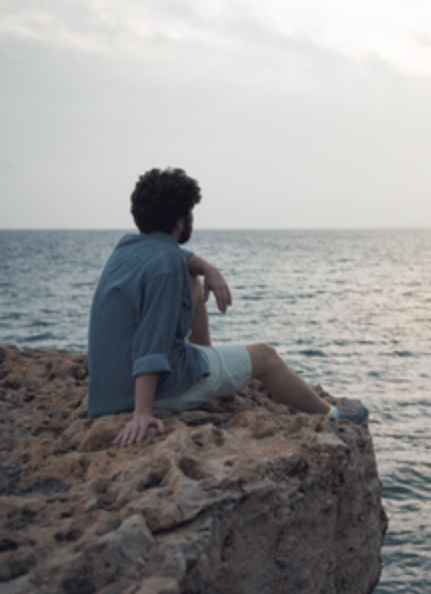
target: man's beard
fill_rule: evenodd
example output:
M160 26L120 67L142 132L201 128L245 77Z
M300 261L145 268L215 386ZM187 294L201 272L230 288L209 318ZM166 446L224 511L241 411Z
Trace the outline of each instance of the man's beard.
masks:
M190 238L192 233L192 224L189 217L185 217L184 222L184 226L181 232L181 234L178 240L178 242L180 245L184 244L189 241Z

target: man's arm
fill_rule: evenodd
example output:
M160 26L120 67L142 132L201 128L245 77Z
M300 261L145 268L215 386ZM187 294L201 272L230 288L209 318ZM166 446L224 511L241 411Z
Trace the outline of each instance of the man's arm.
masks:
M194 254L188 258L187 262L189 273L194 276L200 275L204 275L204 301L205 303L208 299L211 290L214 294L218 308L222 313L226 313L227 308L232 304L232 300L230 290L225 280L218 269L214 266L198 256Z
M159 375L158 373L151 373L137 376L135 380L135 404L134 415L131 421L129 421L114 441L114 443L121 443L122 446L127 446L140 441L144 438L148 427L154 424L157 428L159 433L163 433L164 427L162 421L152 416L151 415L154 398Z

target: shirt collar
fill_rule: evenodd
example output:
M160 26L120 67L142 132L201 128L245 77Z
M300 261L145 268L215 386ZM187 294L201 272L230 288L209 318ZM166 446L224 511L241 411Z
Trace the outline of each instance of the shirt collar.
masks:
M146 235L150 237L176 246L179 247L178 244L172 236L164 232L160 231L152 231Z

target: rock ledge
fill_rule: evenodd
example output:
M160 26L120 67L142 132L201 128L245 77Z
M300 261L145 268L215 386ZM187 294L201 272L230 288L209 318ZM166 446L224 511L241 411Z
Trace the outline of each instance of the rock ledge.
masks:
M131 414L106 417L91 421L86 418L87 357L60 351L20 350L12 346L0 346L0 522L0 588L3 594L221 594L334 593L367 594L373 591L381 572L380 548L387 527L371 438L367 428L297 413L271 400L258 382L251 382L248 389L194 411L175 414L159 411L167 429L161 437L153 433L143 443L122 449L110 443ZM331 403L336 401L320 390Z

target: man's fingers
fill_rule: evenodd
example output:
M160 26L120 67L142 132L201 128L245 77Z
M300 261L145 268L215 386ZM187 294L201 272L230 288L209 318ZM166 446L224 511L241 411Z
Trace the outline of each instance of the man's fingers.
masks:
M120 434L120 438L119 442L121 446L125 446L126 445L126 441L127 439L128 433L125 428Z
M146 417L135 418L129 421L113 442L115 444L120 442L122 446L132 445L133 443L142 441L146 434L147 430L150 425L156 425L159 434L164 433L164 425L161 420L147 415Z
M133 441L132 437L134 434L134 432L131 426L129 424L126 428L125 433L124 437L123 435L122 446L126 446L131 444Z
M224 300L220 297L218 297L217 300L217 305L220 312L225 313L226 311L226 305Z
M232 301L230 292L227 286L223 286L219 291L213 293L215 293L218 309L223 313L226 313L227 307L231 305Z
M142 441L142 440L145 436L147 428L150 423L144 423L139 425L139 431L136 440L138 442Z
M123 447L129 445L134 441L136 434L136 429L134 425L133 421L128 422L122 432L123 434L121 444Z
M226 306L230 306L232 303L231 293L228 286L226 286L225 289L224 294Z
M226 302L223 297L219 297L216 297L217 303L218 308L220 312L225 313L227 308Z
M142 424L143 425L144 431L144 435L148 424L146 423L139 423L134 418L131 422L130 429L130 433L127 445L131 445L139 440L138 438L141 431Z

